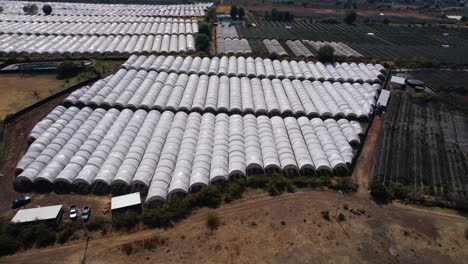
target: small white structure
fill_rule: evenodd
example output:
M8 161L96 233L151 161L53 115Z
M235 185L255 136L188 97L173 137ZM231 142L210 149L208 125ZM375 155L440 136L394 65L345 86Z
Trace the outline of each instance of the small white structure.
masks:
M130 194L119 196L112 197L111 202L111 210L113 219L116 215L117 215L126 211L132 210L138 212L142 211L141 210L141 199L140 194L139 192L135 192Z
M386 110L390 96L390 91L383 89L382 89L379 97L377 103L377 107L381 108L381 110Z
M402 77L396 76L392 76L390 81L393 89L404 89L406 83L406 79Z
M37 207L38 208L22 209L18 210L18 211L11 221L13 223L26 223L38 221L45 221L50 222L55 224L59 224L61 222L63 214L62 205L53 205L55 206Z

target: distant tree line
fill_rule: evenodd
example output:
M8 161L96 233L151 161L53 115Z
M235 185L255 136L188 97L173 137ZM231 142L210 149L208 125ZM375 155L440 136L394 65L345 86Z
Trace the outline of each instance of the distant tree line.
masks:
M174 1L176 0L142 0L68 0L65 2L75 3L84 3L105 4L165 4L169 5L178 4L193 4L197 2L198 1L186 0L180 0ZM63 0L38 0L35 2L64 2Z
M245 11L243 7L237 7L236 5L232 5L230 11L230 13L231 19L236 20L238 19L243 20L245 15Z
M264 18L268 21L277 21L290 22L294 19L294 15L292 14L288 11L280 11L275 8L270 11L265 11L265 13Z

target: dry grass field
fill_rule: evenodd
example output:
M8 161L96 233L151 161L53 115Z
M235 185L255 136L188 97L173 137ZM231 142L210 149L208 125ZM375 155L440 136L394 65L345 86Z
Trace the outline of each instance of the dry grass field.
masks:
M0 119L4 119L7 115L15 113L66 88L76 84L92 77L88 72L85 76L81 75L71 79L68 82L64 80L57 80L55 73L37 74L32 75L28 74L0 74Z
M110 231L104 236L98 232L92 234L87 250L86 263L93 263L346 263L463 263L468 257L468 241L464 236L464 231L468 226L468 219L452 211L438 210L400 205L391 205L381 206L352 194L346 197L337 210L347 218L340 222L333 220L336 196L334 191L312 191L308 190L271 197L262 192L247 192L244 198L217 209L200 209L172 229L150 229L138 228L132 232ZM81 237L62 246L55 246L43 249L34 249L11 256L0 258L0 263L79 263L82 259L85 248L85 238ZM215 212L221 218L221 225L218 229L211 231L206 226L207 213ZM331 221L324 220L320 212L325 210L330 212ZM124 245L133 248L128 256L123 250Z

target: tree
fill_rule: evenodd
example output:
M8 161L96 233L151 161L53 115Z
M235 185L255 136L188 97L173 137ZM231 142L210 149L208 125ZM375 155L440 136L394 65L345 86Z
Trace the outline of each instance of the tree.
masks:
M0 234L0 256L8 255L13 254L17 251L18 251L20 247L20 243L15 238L11 236L6 234L2 234L1 236Z
M391 190L381 183L377 181L373 181L371 185L371 195L375 201L383 203L387 203L393 200L393 195L391 191Z
M328 45L324 45L318 50L317 57L319 61L324 62L333 62L334 60L334 49L332 46Z
M46 15L50 15L52 12L52 7L49 5L44 5L42 8L43 13Z
M38 6L35 4L28 4L24 6L23 5L23 10L26 15L36 15L38 11Z
M352 24L356 21L357 17L357 13L354 11L348 11L345 16L344 18L344 22L347 24Z
M238 15L238 10L237 6L233 5L232 4L230 11L230 15L233 20L236 20Z
M466 16L462 16L460 19L461 22L467 22L468 21L468 17Z
M245 11L243 7L240 7L238 10L238 15L239 19L243 20L241 19L243 19L245 15Z
M202 188L202 189L197 195L197 205L201 207L202 206L206 206L211 208L215 208L219 206L222 200L222 194L220 190L215 186L214 185L210 185Z
M211 7L213 8L208 9L208 11L206 13L206 21L209 22L214 21L215 19L216 14L215 13L215 8Z
M390 19L386 18L383 20L383 24L384 24L388 25L390 21L388 20Z
M267 10L265 10L264 16L265 20L270 21L271 19L271 12Z
M208 53L209 51L210 44L210 40L208 36L204 34L197 34L196 37L196 47L198 51L202 51Z
M57 79L63 79L70 78L76 76L79 72L79 68L71 61L63 61L57 68Z
M207 23L201 23L199 26L199 34L204 34L210 37L211 35L212 28L211 24Z
M207 227L212 231L216 229L220 226L220 219L218 215L214 213L209 213L207 216L206 221Z
M114 218L114 220L113 224L116 229L120 229L125 228L128 230L132 229L132 228L138 224L139 220L137 213L134 211L127 211L123 213Z

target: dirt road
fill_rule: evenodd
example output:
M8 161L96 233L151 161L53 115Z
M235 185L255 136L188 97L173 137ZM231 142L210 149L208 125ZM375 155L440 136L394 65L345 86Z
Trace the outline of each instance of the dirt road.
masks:
M383 124L383 116L375 116L372 124L369 129L368 134L366 140L359 157L356 162L356 166L353 172L352 179L359 186L358 193L364 197L369 197L369 193L368 189L375 161L375 157L379 138L382 122Z

